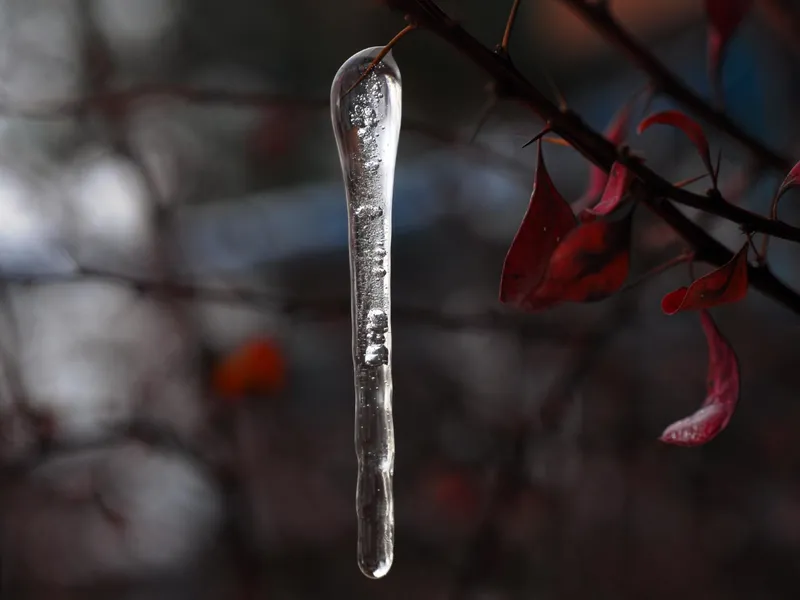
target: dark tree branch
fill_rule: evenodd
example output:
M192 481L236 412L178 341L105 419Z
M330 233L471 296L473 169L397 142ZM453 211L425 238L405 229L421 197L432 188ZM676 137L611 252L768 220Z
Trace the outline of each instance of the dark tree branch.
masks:
M217 287L190 282L141 278L125 274L96 269L83 268L76 273L30 275L20 274L0 274L0 284L33 285L49 285L95 281L122 286L138 293L168 296L182 300L247 306L257 310L279 311L284 314L322 320L349 318L351 309L349 298L318 298L287 297L280 292L244 287L221 286ZM570 343L570 334L565 332L563 325L544 320L527 318L516 313L490 309L464 314L455 314L435 309L400 304L392 307L394 320L415 325L436 327L447 330L504 330L518 332L527 337Z
M610 12L607 3L596 3L583 0L560 0L594 30L601 34L607 41L625 54L628 59L648 76L656 89L673 98L685 108L741 144L749 150L757 160L765 166L786 172L792 167L792 161L768 147L762 142L742 129L722 111L715 108L692 90L664 65L659 59L621 27Z
M529 82L509 61L486 47L440 9L433 0L388 0L390 6L404 12L421 27L431 31L463 54L492 78L505 94L524 103L548 123L550 128L567 141L593 163L608 172L615 161L623 162L639 179L637 187L645 204L683 237L693 247L696 259L718 265L728 262L733 256L732 252L684 215L672 204L663 198L667 197L678 203L700 209L739 224L747 231L764 233L800 242L800 230L782 222L770 220L725 202L719 195L700 196L674 186L640 162L627 157L602 135L586 125L578 115L570 111L562 111ZM796 313L800 315L800 296L777 279L766 266L749 266L750 283L756 288Z

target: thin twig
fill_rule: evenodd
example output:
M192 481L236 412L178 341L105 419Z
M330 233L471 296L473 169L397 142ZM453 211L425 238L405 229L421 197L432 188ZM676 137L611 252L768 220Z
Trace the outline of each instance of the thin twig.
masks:
M756 258L757 264L766 264L766 255L755 246L752 233L747 233L747 239L748 243Z
M381 50L370 63L359 77L344 93L342 97L346 96L362 82L374 69L399 41L406 35L415 29L416 25L412 23L404 28L389 41Z
M498 49L503 55L508 56L508 48L513 27L515 23L521 1L522 0L514 0L509 15L504 33Z
M632 37L614 18L608 8L608 3L589 2L585 0L560 0L592 28L627 56L630 61L647 74L654 86L661 92L671 97L690 111L740 143L745 147L763 164L783 172L788 171L792 163L788 158L771 149L762 142L745 131L724 113L708 103L684 83L673 73L647 48Z
M701 180L710 175L709 173L702 173L700 175L685 179L675 183L673 185L678 188L682 188Z
M685 263L694 259L694 252L684 252L651 269L625 285L621 288L620 292L628 291L680 264Z

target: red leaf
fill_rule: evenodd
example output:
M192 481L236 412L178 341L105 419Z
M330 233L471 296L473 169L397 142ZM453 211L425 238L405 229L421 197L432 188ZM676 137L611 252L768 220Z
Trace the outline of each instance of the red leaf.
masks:
M570 232L556 249L551 258L545 279L536 291L530 306L533 310L550 306L559 301L589 302L602 300L620 289L627 278L629 270L632 212L621 219L613 220L595 220L584 224Z
M716 181L715 171L712 164L708 141L700 125L695 121L680 111L674 110L668 110L653 114L641 121L637 129L638 133L641 134L651 126L657 124L662 124L671 126L680 129L690 140L696 148L702 159L704 164L713 180Z
M545 274L551 255L563 237L576 226L576 220L569 205L557 191L545 167L541 144L539 140L538 159L533 189L528 208L506 256L503 267L500 291L500 301L521 308L525 299L529 297L540 284Z
M797 162L784 179L775 196L772 205L771 217L777 220L777 211L778 203L783 194L794 187L800 186L800 162Z
M736 302L744 298L748 289L748 274L747 251L748 247L746 243L735 256L726 264L696 280L688 287L682 287L664 296L662 300L662 311L668 315L673 315L680 311L704 309L724 304Z
M609 124L604 133L605 137L616 146L622 144L626 138L634 103L632 98L622 106ZM592 165L590 168L589 181L588 187L584 195L577 203L578 207L590 206L599 198L606 186L609 176L604 170L596 166Z
M703 328L709 348L709 360L707 380L707 395L700 409L691 415L674 423L665 429L659 439L665 443L687 447L705 444L714 438L727 426L739 400L740 390L740 378L738 358L727 340L722 336L708 312L703 310L700 315Z
M782 196L785 192L794 187L800 186L800 162L798 162L789 172L779 188L777 195L778 197Z
M615 162L612 167L602 196L598 204L586 211L595 216L605 216L612 212L618 207L629 187L633 179L632 173L621 163Z
M708 35L708 65L712 83L719 88L719 83L724 52L729 41L752 6L752 0L706 0L706 12L709 20Z
M237 402L250 394L262 395L279 391L284 385L286 368L284 358L281 351L274 343L264 339L257 339L243 345L223 359L214 369L212 383L213 390L218 396L229 402Z

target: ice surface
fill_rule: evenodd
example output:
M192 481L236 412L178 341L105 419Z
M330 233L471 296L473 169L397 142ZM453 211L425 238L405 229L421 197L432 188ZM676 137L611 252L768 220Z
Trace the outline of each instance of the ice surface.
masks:
M347 196L353 332L353 354L356 393L355 442L358 464L356 507L358 518L358 564L364 574L373 578L383 577L390 569L393 557L394 521L392 486L395 448L392 413L390 263L392 202L395 163L401 122L401 80L398 68L390 53L355 88L348 92L381 48L375 47L360 51L343 64L334 79L331 91L332 120L338 147Z

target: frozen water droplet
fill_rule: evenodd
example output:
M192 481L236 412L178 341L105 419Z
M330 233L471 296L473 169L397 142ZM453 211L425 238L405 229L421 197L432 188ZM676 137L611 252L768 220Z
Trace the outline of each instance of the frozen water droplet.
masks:
M364 362L369 366L376 366L388 363L388 348L383 344L370 344L366 349L364 357Z
M380 309L372 309L368 312L367 319L367 327L372 331L386 332L389 327L388 314Z
M367 205L363 205L365 206L360 206L355 209L355 216L361 219L375 219L379 218L383 216L383 210L380 206Z
M390 53L353 89L347 93L382 48L374 47L358 53L345 62L335 76L331 90L331 113L346 190L350 231L351 296L353 320L353 353L355 369L356 409L355 443L359 466L356 496L356 507L358 518L358 564L364 574L373 578L385 576L393 561L394 521L392 482L395 452L392 407L390 299L390 263L392 196L401 117L401 80L399 70Z

